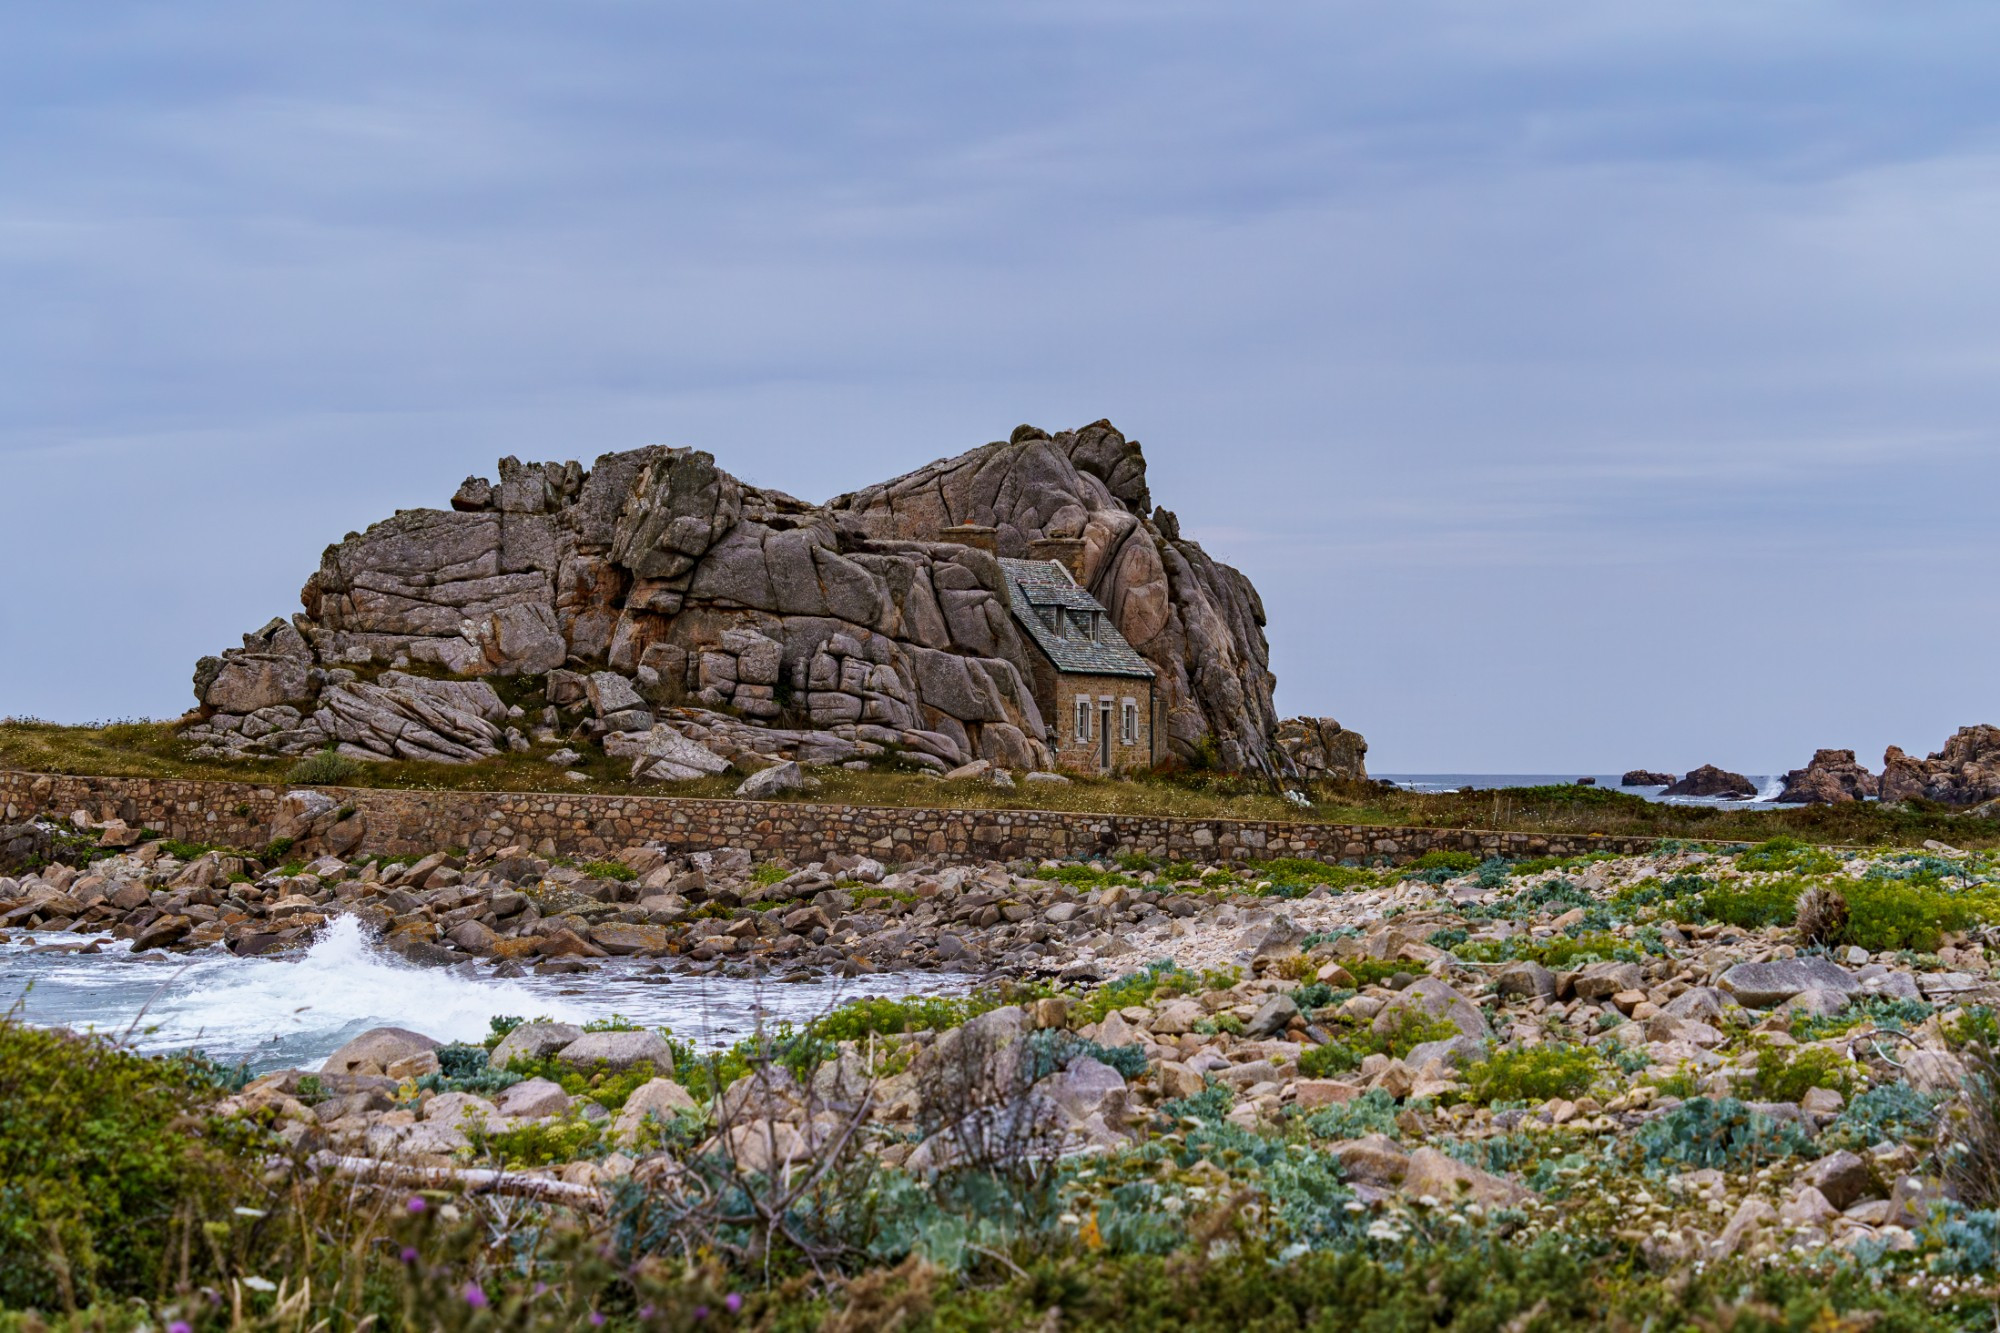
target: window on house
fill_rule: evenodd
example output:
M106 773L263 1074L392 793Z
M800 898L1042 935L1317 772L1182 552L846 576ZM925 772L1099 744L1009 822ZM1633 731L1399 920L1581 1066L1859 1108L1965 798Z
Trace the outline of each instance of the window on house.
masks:
M1091 701L1088 695L1079 695L1075 701L1075 740L1080 743L1087 743L1090 739Z
M1136 700L1129 698L1123 700L1121 734L1122 742L1127 745L1136 745L1138 740L1138 712Z

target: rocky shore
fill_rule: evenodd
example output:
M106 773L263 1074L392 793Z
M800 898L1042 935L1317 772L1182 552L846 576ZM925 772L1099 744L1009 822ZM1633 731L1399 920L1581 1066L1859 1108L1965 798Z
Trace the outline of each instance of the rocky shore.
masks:
M1952 1107L1993 1024L1989 920L2000 918L2000 876L1991 854L1833 852L1782 842L1740 851L1667 846L1654 856L1512 863L1441 854L1411 866L1003 864L943 869L841 858L801 866L635 846L600 864L565 866L512 847L482 858L319 859L304 865L150 841L0 880L0 928L23 937L66 931L65 949L225 947L245 955L299 947L335 913L354 914L409 961L504 974L527 968L586 974L606 956L647 957L682 976L720 969L775 979L944 967L976 981L969 998L865 1002L728 1052L704 1054L629 1024L500 1023L485 1046L446 1046L422 1034L423 1016L355 1038L322 1065L260 1077L227 1102L330 1170L493 1172L511 1188L595 1206L626 1176L667 1189L708 1152L755 1176L794 1170L852 1149L895 1171L934 1171L978 1157L1102 1158L1102 1201L1148 1146L1214 1125L1321 1160L1359 1224L1405 1230L1441 1207L1531 1236L1598 1209L1654 1260L1935 1249L1935 1210L1983 1205L1953 1166ZM1163 1201L1204 1189L1268 1188L1267 1167L1241 1155L1201 1159L1157 1191Z

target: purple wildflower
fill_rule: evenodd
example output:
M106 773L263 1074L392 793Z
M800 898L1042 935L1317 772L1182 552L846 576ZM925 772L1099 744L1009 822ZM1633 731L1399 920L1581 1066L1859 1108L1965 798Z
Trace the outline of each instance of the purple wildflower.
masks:
M167 1333L192 1333L192 1327L188 1322L181 1320L176 1320L169 1323L167 1327Z
M725 1299L725 1304L730 1313L734 1314L740 1311L743 1303L743 1298L740 1293L730 1292Z
M692 1310L692 1315L695 1320L704 1320L708 1318L710 1313L709 1307L705 1305L698 1305Z
M485 1308L488 1304L488 1299L483 1290L477 1282L468 1282L463 1289L463 1296L469 1307L476 1309Z
M427 1209L427 1202L420 1196L411 1196L406 1203L407 1211L412 1215L422 1215Z
M419 1253L415 1247L405 1246L401 1252L401 1260L406 1265L413 1265L418 1261Z
M592 1327L602 1327L607 1321L606 1316L598 1311L594 1310L589 1313L588 1321Z

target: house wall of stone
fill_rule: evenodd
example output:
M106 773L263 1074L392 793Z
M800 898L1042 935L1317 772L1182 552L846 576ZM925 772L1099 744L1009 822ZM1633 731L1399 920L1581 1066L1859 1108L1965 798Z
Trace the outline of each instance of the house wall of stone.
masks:
M1058 768L1091 774L1101 771L1102 750L1099 735L1104 701L1109 700L1111 736L1111 771L1122 772L1151 768L1156 761L1152 681L1133 677L1057 672L1050 668L1046 694L1040 702ZM1076 699L1087 695L1091 702L1089 735L1083 739L1077 736ZM1125 741L1122 723L1124 704L1132 700L1137 712L1134 740Z

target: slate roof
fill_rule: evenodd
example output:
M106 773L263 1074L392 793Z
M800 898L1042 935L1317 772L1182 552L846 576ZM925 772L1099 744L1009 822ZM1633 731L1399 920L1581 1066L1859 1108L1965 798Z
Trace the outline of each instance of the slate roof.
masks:
M1059 671L1124 676L1153 679L1157 672L1122 638L1106 609L1075 583L1062 563L1001 558L1000 563L1007 579L1012 615ZM1075 611L1098 613L1096 637L1058 636L1035 608L1053 606Z

